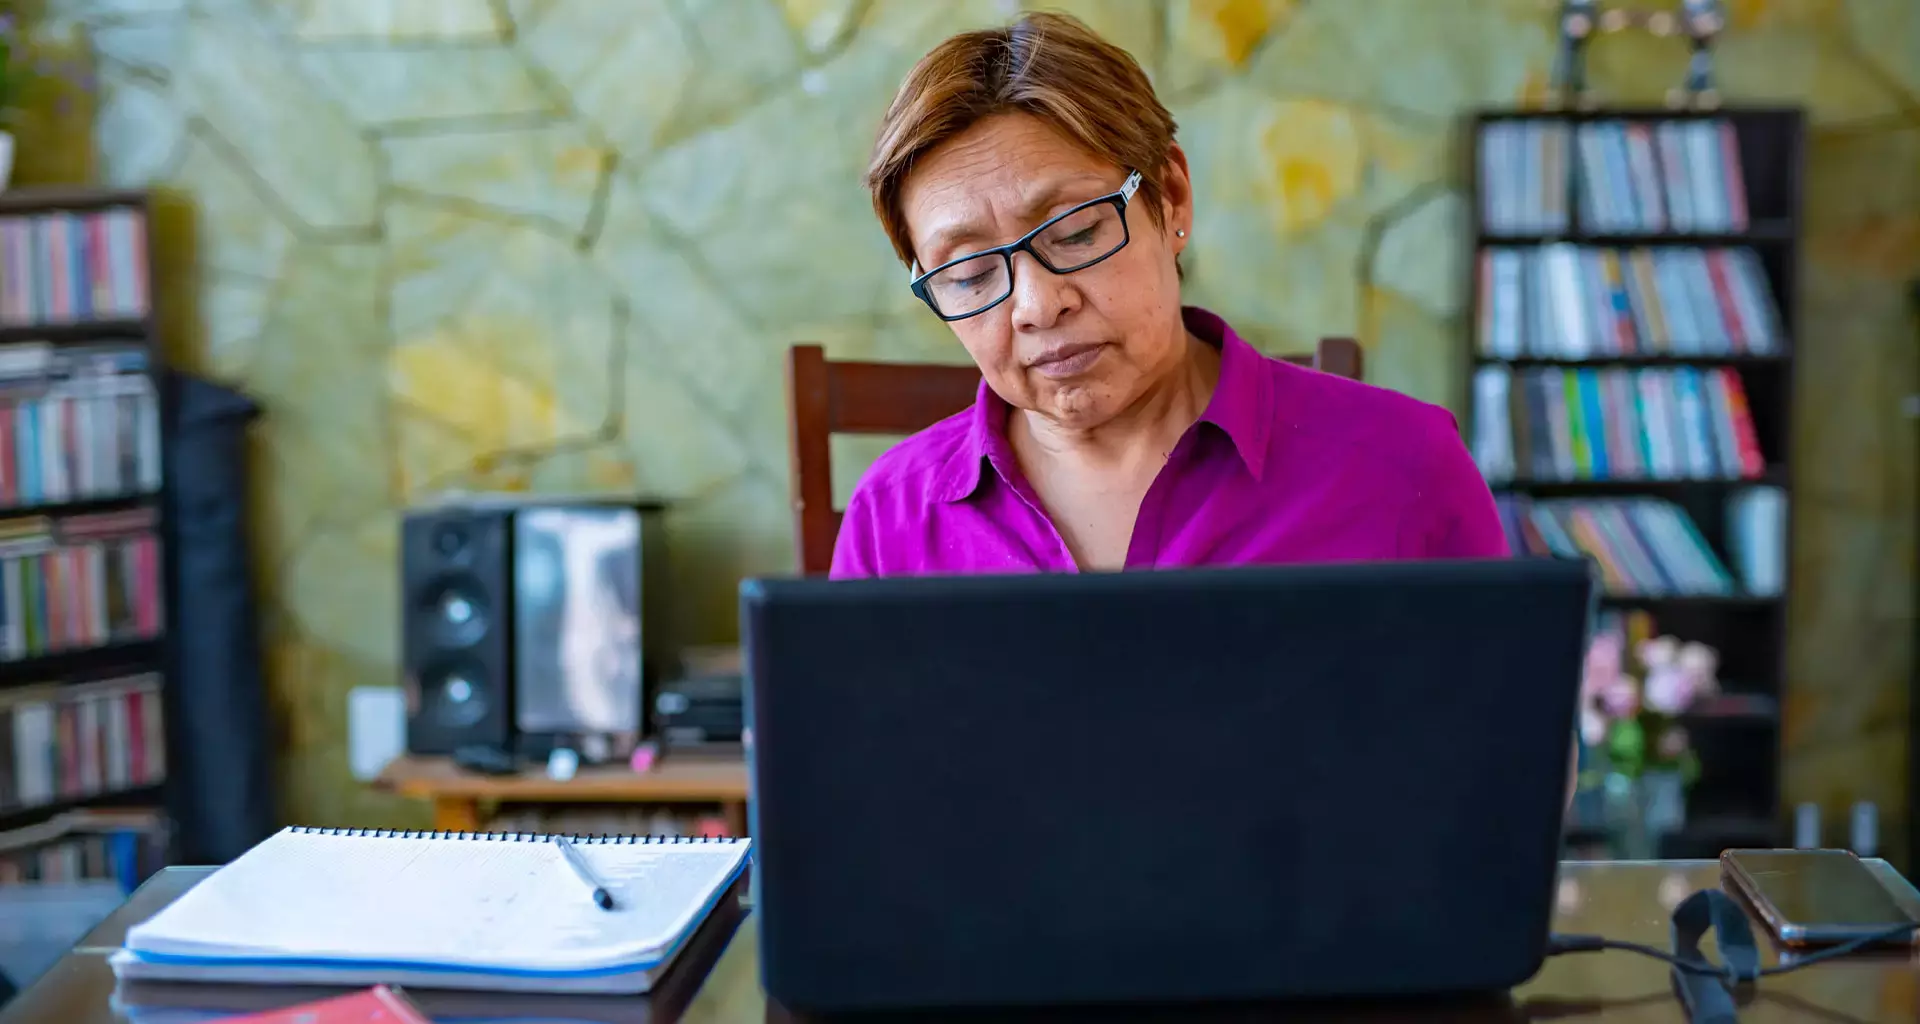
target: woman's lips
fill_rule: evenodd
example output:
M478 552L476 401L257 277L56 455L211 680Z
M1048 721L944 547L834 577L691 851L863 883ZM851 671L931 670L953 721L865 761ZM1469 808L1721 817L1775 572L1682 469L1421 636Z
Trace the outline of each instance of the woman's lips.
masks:
M1068 378L1085 373L1100 359L1106 348L1105 344L1093 343L1068 345L1049 351L1036 360L1032 368L1044 376L1056 379Z

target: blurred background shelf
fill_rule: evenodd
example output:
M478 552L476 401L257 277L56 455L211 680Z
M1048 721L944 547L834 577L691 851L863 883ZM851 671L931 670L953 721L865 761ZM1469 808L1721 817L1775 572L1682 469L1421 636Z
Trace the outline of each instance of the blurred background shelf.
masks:
M1714 647L1728 695L1680 718L1702 769L1687 795L1686 825L1661 846L1666 856L1714 855L1721 846L1769 845L1783 839L1780 781L1781 699L1785 691L1793 465L1793 385L1796 374L1804 114L1795 108L1731 107L1706 113L1632 107L1560 112L1506 109L1482 112L1469 125L1473 200L1465 370L1473 383L1467 432L1519 550L1589 557L1604 563L1615 591L1624 577L1645 593L1608 593L1600 603L1609 614L1646 613L1657 632ZM1703 556L1731 588L1673 585ZM1582 820L1567 834L1570 850L1605 845L1596 823ZM1747 577L1767 558L1774 572L1757 587ZM1754 494L1771 503L1776 516L1753 515Z

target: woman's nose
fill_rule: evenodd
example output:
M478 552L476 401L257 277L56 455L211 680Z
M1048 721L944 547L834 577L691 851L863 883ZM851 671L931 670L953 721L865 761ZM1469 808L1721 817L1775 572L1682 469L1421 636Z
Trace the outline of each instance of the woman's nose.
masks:
M1016 330L1044 330L1050 328L1064 315L1079 305L1079 292L1072 285L1066 275L1054 274L1039 263L1031 253L1019 252L1012 257L1012 322Z

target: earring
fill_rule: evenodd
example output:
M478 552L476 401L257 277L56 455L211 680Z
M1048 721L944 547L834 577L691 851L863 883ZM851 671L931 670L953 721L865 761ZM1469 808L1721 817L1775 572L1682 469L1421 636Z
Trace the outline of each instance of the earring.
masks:
M1186 230L1182 229L1176 229L1176 236L1181 238L1185 238L1187 234Z

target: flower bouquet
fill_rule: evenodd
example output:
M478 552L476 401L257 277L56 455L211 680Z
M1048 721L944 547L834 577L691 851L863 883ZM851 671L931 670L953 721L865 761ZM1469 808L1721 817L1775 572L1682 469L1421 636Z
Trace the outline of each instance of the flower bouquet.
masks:
M1580 737L1600 762L1581 783L1601 787L1606 797L1608 830L1618 853L1636 860L1656 855L1659 837L1685 824L1685 790L1698 778L1700 763L1681 718L1700 702L1718 694L1718 652L1703 644L1662 636L1639 642L1630 667L1625 633L1613 629L1596 635L1589 649L1580 689Z

